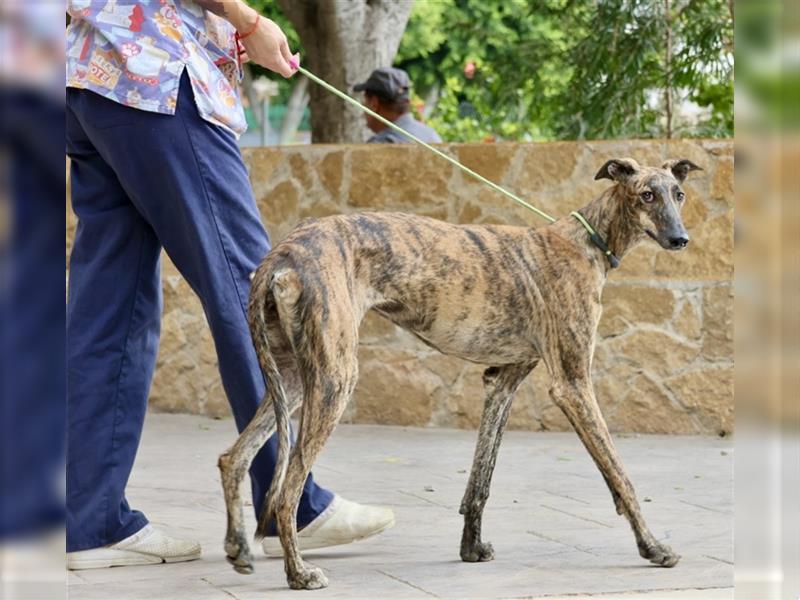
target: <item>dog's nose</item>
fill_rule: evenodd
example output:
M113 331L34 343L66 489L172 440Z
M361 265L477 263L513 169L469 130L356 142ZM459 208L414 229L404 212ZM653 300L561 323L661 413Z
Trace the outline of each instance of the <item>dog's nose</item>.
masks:
M688 235L682 235L678 236L669 238L669 242L672 248L677 249L683 248L687 246L689 242Z

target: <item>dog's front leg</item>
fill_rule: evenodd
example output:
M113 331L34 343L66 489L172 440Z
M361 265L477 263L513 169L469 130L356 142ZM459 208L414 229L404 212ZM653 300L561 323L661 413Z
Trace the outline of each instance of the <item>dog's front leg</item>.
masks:
M610 489L618 511L626 516L631 525L635 535L640 555L655 564L666 567L673 567L681 557L670 548L658 542L645 524L633 487L624 470L595 397L590 377L587 372L578 376L563 374L554 374L554 382L550 394L555 403L564 413L572 425L597 465Z
M503 431L506 424L514 392L527 375L535 367L535 363L488 368L484 373L485 403L471 472L468 484L459 512L464 515L464 526L460 550L462 560L468 562L488 561L494 559L494 552L490 543L481 541L481 526L483 510L489 495L490 484Z

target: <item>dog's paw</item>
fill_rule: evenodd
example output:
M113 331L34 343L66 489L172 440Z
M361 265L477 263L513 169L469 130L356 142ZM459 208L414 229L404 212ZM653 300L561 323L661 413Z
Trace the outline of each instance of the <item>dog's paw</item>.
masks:
M324 588L328 586L328 580L320 568L311 568L300 572L294 576L289 576L288 581L290 588L297 590L311 590Z
M674 567L679 561L681 557L668 546L657 542L653 543L639 548L641 557L648 559L652 563L658 566L669 568Z
M461 557L464 562L485 562L493 560L495 555L491 543L487 542L479 542L467 547L462 547L461 552Z
M235 571L241 574L252 574L254 570L252 564L253 558L246 540L241 536L229 536L225 542L226 560L233 566Z
M226 556L226 560L231 564L237 573L249 575L253 573L254 569L252 563L252 556L248 553L241 553L237 556Z

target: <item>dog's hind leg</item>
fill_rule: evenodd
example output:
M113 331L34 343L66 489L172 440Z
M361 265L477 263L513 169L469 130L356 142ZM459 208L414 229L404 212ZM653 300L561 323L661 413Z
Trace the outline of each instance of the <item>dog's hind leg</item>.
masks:
M253 418L232 447L219 457L218 462L226 505L227 519L227 528L224 545L227 559L238 573L247 574L253 573L252 558L245 532L241 490L241 484L254 457L275 429L275 421L274 410L267 394Z
M244 524L243 505L241 494L241 485L254 458L266 441L275 431L276 426L274 409L267 396L261 404L256 414L232 447L219 457L218 466L220 470L227 512L227 530L225 540L226 557L237 572L244 574L253 573L252 560ZM290 402L289 414L301 404L301 394L292 394Z
M276 422L273 403L267 393L254 416L231 448L221 455L218 461L225 499L227 515L227 530L225 540L225 548L227 559L238 573L247 574L253 573L252 560L244 524L243 505L241 494L241 485L254 458L269 437L275 432ZM302 384L289 340L280 327L277 315L273 310L267 315L269 322L266 326L266 334L269 339L269 349L281 374L281 382L286 393L289 415L302 403Z
M278 529L284 551L285 569L289 586L293 589L317 589L327 586L327 580L321 570L316 568L307 568L300 557L297 544L297 536L295 516L303 485L317 456L335 427L352 393L356 376L342 380L321 378L318 385L313 386L306 395L302 412L302 418L296 444L292 451L283 487L277 501L277 512Z
M555 404L562 410L582 441L601 472L612 493L618 512L625 515L631 525L635 535L640 555L656 565L667 567L673 567L681 557L666 545L658 542L649 530L644 520L632 485L624 469L596 400L588 370L586 367L579 373L565 373L556 371L550 394Z
M524 364L489 368L484 372L483 379L485 387L485 403L471 472L467 488L460 507L460 513L464 515L464 526L460 550L462 560L468 562L488 561L494 559L494 552L490 542L481 542L481 527L483 511L488 498L491 480L499 447L510 409L513 396L519 385L535 366L536 362Z
M320 569L305 567L298 551L296 513L303 486L316 458L337 424L353 393L358 375L357 352L359 315L354 314L350 303L337 303L330 297L328 314L324 316L321 310L304 310L305 320L298 323L303 339L297 345L297 356L304 383L304 399L296 442L291 452L283 484L276 499L275 510L279 534L284 553L284 564L289 586L293 589L318 589L327 586L327 579Z

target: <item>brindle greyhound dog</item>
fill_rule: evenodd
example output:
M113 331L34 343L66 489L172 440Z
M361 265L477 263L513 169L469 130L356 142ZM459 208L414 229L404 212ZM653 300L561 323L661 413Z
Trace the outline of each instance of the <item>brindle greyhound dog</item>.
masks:
M604 164L594 179L611 179L615 184L579 212L603 239L594 244L579 221L569 216L542 228L454 225L428 218L397 213L363 213L305 221L269 253L255 273L250 297L249 321L256 351L268 384L267 398L235 444L219 461L228 513L226 553L237 572L252 573L252 559L244 531L240 484L255 454L277 427L280 439L278 465L256 535L262 537L271 518L276 518L290 588L313 589L328 585L322 570L305 567L298 551L295 517L302 487L315 459L340 418L354 390L358 375L357 353L359 324L367 311L373 310L443 353L488 366L484 373L485 403L473 465L460 510L465 519L459 555L466 562L487 561L495 556L491 545L481 540L481 521L498 450L515 390L542 359L552 380L551 399L564 412L603 475L618 511L632 526L641 556L660 566L673 567L681 557L650 533L595 398L590 373L604 285L612 260L600 247L604 242L619 259L647 235L667 250L681 250L690 241L679 214L685 198L681 186L690 171L700 168L688 160L669 160L661 168L641 166L631 159L615 159ZM288 416L303 405L296 444L290 449Z

